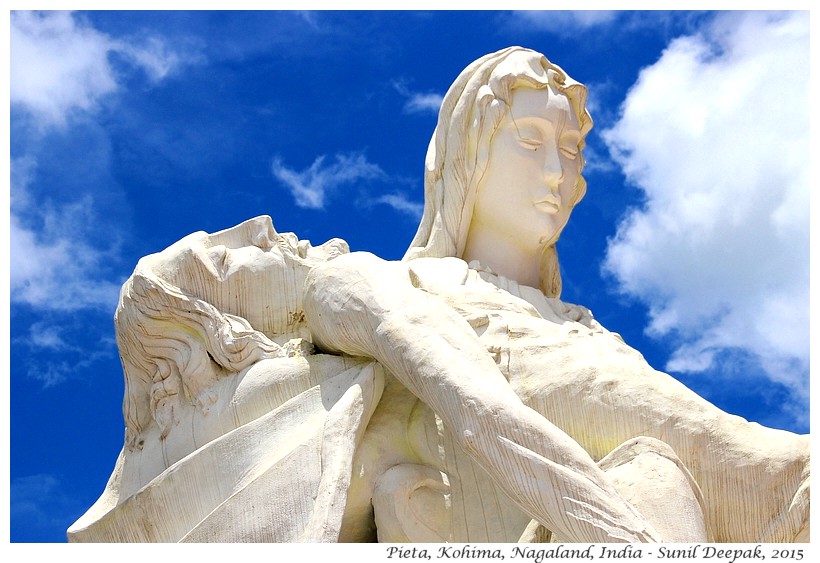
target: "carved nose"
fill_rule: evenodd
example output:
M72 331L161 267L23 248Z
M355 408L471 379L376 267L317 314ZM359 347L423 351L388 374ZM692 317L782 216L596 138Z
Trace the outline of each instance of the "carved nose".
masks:
M543 179L548 188L553 192L557 192L560 185L563 179L563 169L560 160L557 148L555 149L544 151Z
M262 216L252 220L255 224L255 229L252 235L252 244L263 250L267 250L273 247L277 238L275 229L274 229L271 218L268 216Z

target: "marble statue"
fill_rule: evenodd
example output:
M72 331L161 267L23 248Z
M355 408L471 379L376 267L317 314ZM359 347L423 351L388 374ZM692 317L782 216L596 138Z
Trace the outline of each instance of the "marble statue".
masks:
M425 209L419 229L403 261L391 262L363 252L352 253L338 238L316 247L290 233L277 234L269 217L258 217L219 233L194 233L161 252L142 259L123 288L115 319L125 375L125 444L103 495L68 531L70 541L218 542L483 542L788 542L809 540L809 437L766 428L721 411L669 376L651 368L637 351L600 325L586 308L562 302L556 241L585 190L583 146L592 122L585 105L587 90L539 53L516 46L485 56L464 69L446 95L425 163Z

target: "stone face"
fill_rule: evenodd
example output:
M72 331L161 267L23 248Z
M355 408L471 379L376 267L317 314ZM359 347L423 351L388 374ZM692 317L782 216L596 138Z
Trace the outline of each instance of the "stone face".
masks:
M142 259L123 289L115 320L126 380L124 447L103 495L68 531L70 541L491 542L775 542L809 540L809 438L765 428L721 411L669 376L650 368L641 355L599 324L585 308L563 302L555 242L585 190L582 148L592 122L585 108L586 89L537 52L512 47L477 60L458 77L445 98L426 162L424 217L403 262L387 262L367 253L349 253L345 242L335 239L318 247L274 230L270 217L259 217L217 234L195 233L157 254Z

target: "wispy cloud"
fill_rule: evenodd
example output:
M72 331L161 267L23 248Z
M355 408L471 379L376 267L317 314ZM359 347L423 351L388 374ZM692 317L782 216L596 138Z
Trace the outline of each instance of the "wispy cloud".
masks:
M421 218L423 210L423 203L411 200L403 193L398 192L380 196L369 202L376 205L386 205L398 211L407 215L411 218L418 220Z
M332 162L328 163L325 155L320 156L306 169L302 171L296 171L287 167L279 157L275 158L272 165L273 176L289 190L297 206L310 209L322 209L325 205L327 197L341 186L355 183L361 181L367 181L387 177L378 165L368 162L365 156L359 153L352 154L336 154Z
M411 113L415 113L428 112L437 113L440 109L443 98L443 96L438 94L420 94L416 93L411 95L404 106L405 110Z
M59 327L46 324L42 322L31 324L30 331L30 338L29 342L35 347L56 350L63 350L71 348L64 339Z
M393 88L406 99L403 110L408 113L428 113L437 114L441 106L443 99L443 95L435 93L421 93L412 91L401 81L398 80L393 82Z
M95 366L104 365L99 362L116 357L116 344L113 340L109 342L102 342L101 347L92 352L62 348L47 350L51 352L59 352L59 354L51 355L45 360L38 358L27 362L26 374L29 378L39 382L43 388L47 389L72 379L77 380L79 374L86 373ZM31 341L32 347L38 346L39 342Z
M627 215L609 245L605 268L616 279L621 291L646 303L650 312L649 334L677 336L681 341L666 368L675 372L699 372L716 366L727 353L744 353L755 359L771 379L789 387L807 409L809 352L809 99L809 19L807 13L735 13L719 15L704 32L674 40L657 63L643 70L623 105L622 119L603 135L628 179L645 191L646 206Z
M55 530L65 529L66 523L77 517L80 503L77 499L66 493L64 487L56 476L49 474L37 474L13 479L10 484L10 517L16 524L14 528L18 530L26 530L32 535L28 537L12 537L11 541L22 542L38 541L37 538L47 531L53 534Z
M294 13L299 17L305 22L309 24L312 28L316 29L320 28L319 18L317 16L317 12L310 10L299 10Z
M12 338L10 342L27 376L41 383L44 388L49 388L68 380L82 378L81 374L90 372L95 369L106 369L99 366L111 366L117 355L117 348L115 338L108 334L101 336L96 335L95 328L101 324L110 327L111 310L92 314L86 313L81 318L66 311L48 311L40 316L40 320L33 323L28 327L28 333L20 332L18 336Z
M606 173L618 170L618 166L612 160L609 156L608 152L601 142L596 139L588 139L589 142L583 150L585 160L584 173L585 175L602 172Z
M620 11L574 10L564 11L542 10L536 11L515 11L512 19L519 25L560 34L571 34L576 33L580 30L584 30L613 23L619 17Z
M47 389L69 380L82 381L86 374L108 369L116 365L117 351L116 339L108 334L95 336L103 333L102 327L111 328L111 311L92 314L84 313L81 321L69 312L57 311L50 311L41 316L42 320L32 323L27 333L18 330L18 336L13 337L10 343L26 376L38 382Z
M117 51L135 66L143 70L152 81L158 81L168 76L178 69L183 62L191 61L192 57L179 54L173 50L161 39L157 37L147 37L139 41L135 40L130 42L122 41L111 42L112 50Z
M580 41L590 41L595 39L589 33L608 33L611 41L620 34L629 34L639 31L649 29L656 33L672 32L681 28L696 30L709 15L703 12L666 11L662 10L544 10L528 11L512 11L507 21L512 28L526 32L541 31L563 36L576 38Z

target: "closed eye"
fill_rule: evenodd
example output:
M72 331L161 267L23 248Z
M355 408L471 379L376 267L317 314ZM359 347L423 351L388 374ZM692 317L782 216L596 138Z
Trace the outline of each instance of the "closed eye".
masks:
M576 131L571 130L569 131L565 131L560 137L559 148L561 152L566 158L575 159L580 152L580 145L581 141L580 134Z
M573 159L577 158L579 151L577 145L567 145L565 146L561 146L560 149L561 152L566 158Z
M544 144L538 139L518 136L518 140L519 144L524 148L530 150L535 151Z

